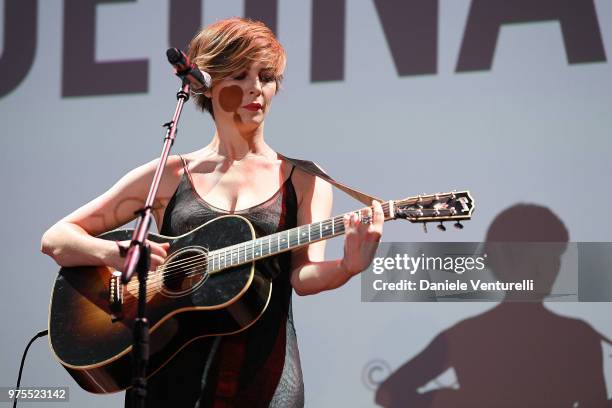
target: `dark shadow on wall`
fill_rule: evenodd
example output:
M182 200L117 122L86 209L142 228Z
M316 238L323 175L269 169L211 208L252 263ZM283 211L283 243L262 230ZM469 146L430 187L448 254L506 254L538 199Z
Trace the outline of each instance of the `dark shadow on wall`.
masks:
M509 295L496 307L480 315L466 319L438 334L425 349L390 375L378 388L375 399L377 404L386 407L612 407L612 401L608 401L603 371L602 341L611 342L582 320L560 316L547 309L541 301L549 294L560 269L560 260L568 241L568 233L562 221L547 208L534 205L518 204L507 209L497 216L489 228L486 239L490 265L499 281L518 281L522 279L534 279L539 293ZM450 368L454 368L459 388L444 388L422 393L417 390ZM512 250L501 250L502 242L520 243L512 245ZM528 242L546 243L547 250L542 251L540 245Z

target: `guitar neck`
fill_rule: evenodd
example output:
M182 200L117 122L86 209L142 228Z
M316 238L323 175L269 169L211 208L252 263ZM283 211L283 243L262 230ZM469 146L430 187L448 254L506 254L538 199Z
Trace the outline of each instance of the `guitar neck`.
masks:
M208 252L208 273L214 273L235 266L255 261L317 242L338 236L345 233L343 217L347 214L355 213L363 215L367 207L317 222L301 226L238 244ZM414 223L441 222L454 220L456 228L464 228L458 221L470 219L474 208L474 201L468 191L453 192L424 195L397 200L391 200L381 203L385 221L397 218L402 218ZM446 229L440 224L441 230Z
M208 252L208 273L214 273L235 266L255 261L308 245L312 243L332 238L344 234L345 230L343 218L345 213L337 216L320 221L286 230L266 236ZM385 221L393 219L393 201L382 202L382 205ZM367 207L362 208L345 214L362 213Z

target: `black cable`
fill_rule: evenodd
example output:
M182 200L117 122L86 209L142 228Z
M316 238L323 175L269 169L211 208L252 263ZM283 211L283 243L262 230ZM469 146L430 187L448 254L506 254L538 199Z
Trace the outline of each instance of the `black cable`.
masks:
M13 408L16 408L17 404L17 398L19 389L24 365L26 356L29 349L32 343L37 339L44 336L48 335L48 330L44 330L39 332L30 340L25 349L22 357L15 391L15 396L13 400Z

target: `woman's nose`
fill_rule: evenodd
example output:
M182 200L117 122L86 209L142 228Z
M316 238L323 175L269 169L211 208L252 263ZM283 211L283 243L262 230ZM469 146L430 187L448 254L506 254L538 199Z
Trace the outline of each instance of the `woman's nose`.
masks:
M258 77L249 82L249 93L258 95L262 93L261 83L260 79Z

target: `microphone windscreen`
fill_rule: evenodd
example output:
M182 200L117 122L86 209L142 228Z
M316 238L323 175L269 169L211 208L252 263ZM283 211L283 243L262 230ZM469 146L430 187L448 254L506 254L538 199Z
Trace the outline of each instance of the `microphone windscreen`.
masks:
M176 48L170 48L166 51L166 55L169 62L174 65L180 63L183 58L182 55L181 51Z

